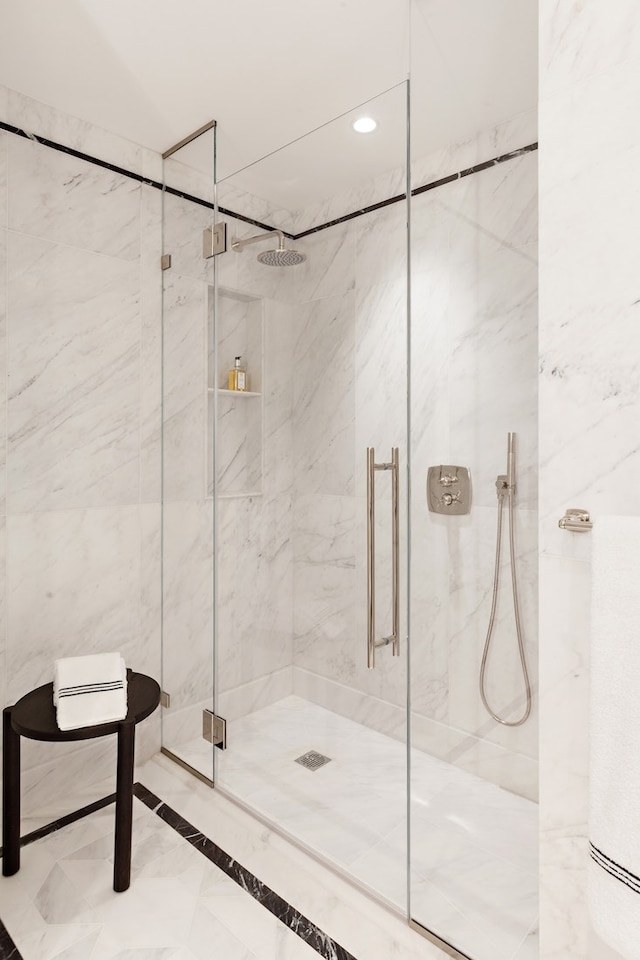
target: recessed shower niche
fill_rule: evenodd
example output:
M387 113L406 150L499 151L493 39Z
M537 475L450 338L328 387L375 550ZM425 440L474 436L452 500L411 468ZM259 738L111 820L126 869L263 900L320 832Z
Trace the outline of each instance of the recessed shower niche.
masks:
M217 346L214 340L213 310L209 310L208 339L208 429L207 484L208 496L213 496L213 473L215 468L219 497L246 497L262 495L263 397L263 344L264 308L262 299L227 287L218 287L217 315ZM246 366L248 389L244 391L229 389L229 371L233 366L235 357L241 357ZM214 457L211 447L217 434L217 444ZM214 291L211 287L208 295L212 300Z

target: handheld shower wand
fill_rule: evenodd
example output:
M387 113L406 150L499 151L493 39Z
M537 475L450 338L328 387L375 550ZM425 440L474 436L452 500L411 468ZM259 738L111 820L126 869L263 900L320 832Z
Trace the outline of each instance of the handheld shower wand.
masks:
M493 719L504 726L513 727L523 725L530 715L532 705L531 686L527 667L520 613L515 561L514 516L515 476L515 433L509 431L507 447L507 475L498 475L496 482L496 489L498 500L498 518L496 552L493 590L489 624L482 657L479 685L482 702ZM485 677L488 657L495 620L498 590L502 533L502 512L505 495L508 499L509 513L509 540L513 599L516 630L519 654L526 695L526 705L522 716L514 721L505 720L493 711L487 700L485 689Z

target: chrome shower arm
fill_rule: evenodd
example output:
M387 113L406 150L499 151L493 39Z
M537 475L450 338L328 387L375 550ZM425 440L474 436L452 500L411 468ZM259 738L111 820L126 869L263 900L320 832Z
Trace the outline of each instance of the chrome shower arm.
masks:
M240 252L247 246L264 240L274 235L279 236L279 250L284 252L284 235L282 231L275 229L270 231L244 239L237 238L233 238L231 246L235 252Z

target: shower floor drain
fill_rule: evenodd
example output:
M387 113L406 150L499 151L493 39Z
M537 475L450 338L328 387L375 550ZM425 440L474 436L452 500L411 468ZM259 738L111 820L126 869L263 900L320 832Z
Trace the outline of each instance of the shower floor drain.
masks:
M316 751L311 750L306 753L295 760L295 762L300 764L308 769L315 771L326 764L331 762L331 758L325 756Z

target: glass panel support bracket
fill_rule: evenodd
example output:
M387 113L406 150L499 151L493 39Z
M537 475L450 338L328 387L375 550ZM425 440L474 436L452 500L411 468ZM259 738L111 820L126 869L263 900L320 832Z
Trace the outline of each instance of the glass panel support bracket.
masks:
M223 750L227 749L226 720L216 715L208 709L203 709L203 717L202 738Z
M204 229L203 234L203 259L209 259L227 251L227 226L226 222L220 222L212 226Z

